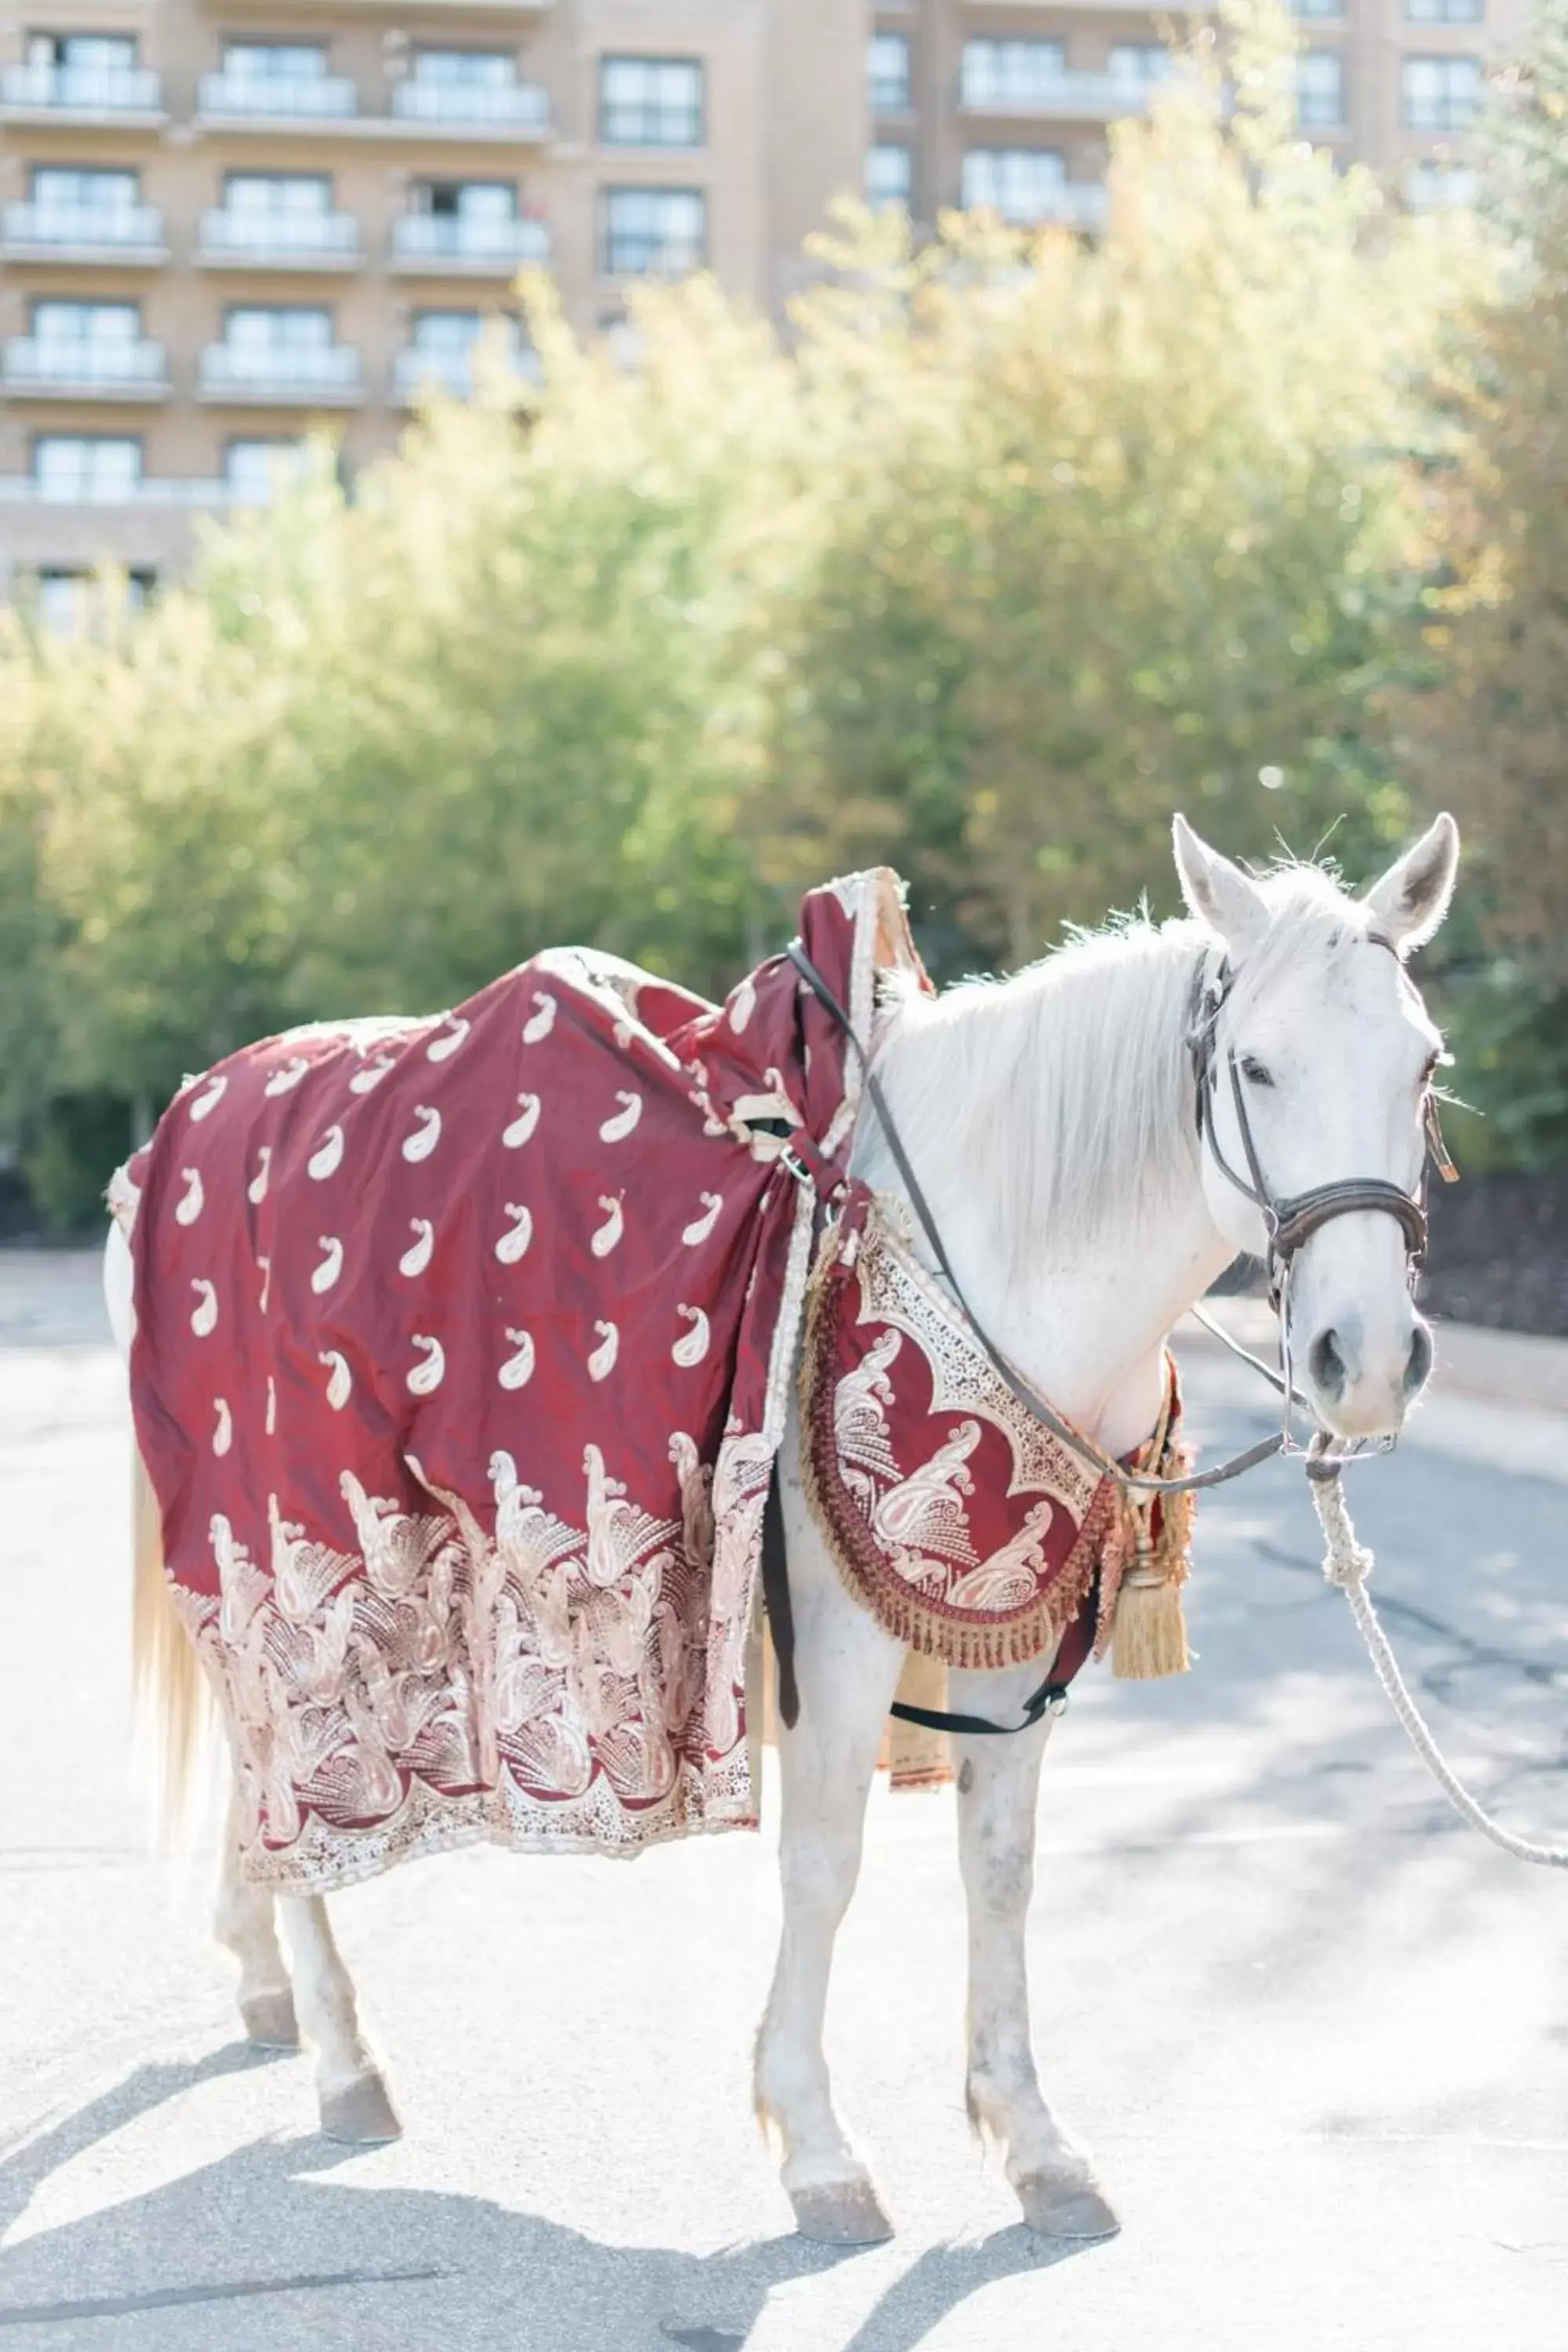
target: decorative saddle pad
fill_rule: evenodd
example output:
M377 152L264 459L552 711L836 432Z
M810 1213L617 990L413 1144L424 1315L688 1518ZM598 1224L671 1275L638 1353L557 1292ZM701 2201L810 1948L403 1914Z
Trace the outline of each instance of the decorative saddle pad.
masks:
M755 1824L743 1686L764 1500L782 1430L810 1256L815 1195L780 1160L784 1135L832 1160L848 1142L859 1080L834 1025L782 958L761 966L717 1008L615 960L569 949L535 957L443 1017L313 1027L245 1048L185 1087L110 1192L136 1263L132 1405L177 1604L219 1691L237 1762L247 1870L289 1888L325 1887L466 1839L624 1853L694 1830ZM894 877L881 870L810 894L800 917L807 950L868 1035L879 966L918 967Z
M1160 1563L1160 1582L1183 1576L1189 1511L1130 1508L1115 1478L1087 1463L1019 1402L984 1351L962 1311L873 1209L828 1231L813 1286L802 1364L803 1442L807 1493L849 1589L890 1634L951 1668L996 1669L1058 1649L1065 1679L1108 1643L1125 1570L1140 1559ZM1180 1461L1179 1395L1171 1361L1162 1428L1127 1466L1171 1472Z

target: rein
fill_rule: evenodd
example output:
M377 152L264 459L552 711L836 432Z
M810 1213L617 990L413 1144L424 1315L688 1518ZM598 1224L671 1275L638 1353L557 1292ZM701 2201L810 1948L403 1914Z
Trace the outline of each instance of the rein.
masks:
M1286 1423L1279 1432L1207 1473L1166 1481L1130 1471L1066 1423L1000 1352L967 1304L865 1047L842 1006L797 940L786 952L854 1050L891 1156L934 1258L984 1352L1015 1397L1064 1444L1130 1492L1174 1494L1215 1486L1289 1448L1290 1408L1301 1402L1291 1378L1289 1334L1289 1280L1295 1259L1311 1236L1338 1216L1371 1211L1393 1215L1401 1227L1413 1286L1426 1247L1426 1167L1415 1196L1384 1179L1353 1178L1329 1181L1294 1196L1277 1197L1267 1182L1251 1129L1235 1048L1226 1052L1232 1097L1250 1181L1229 1166L1214 1131L1213 1099L1217 1084L1215 1025L1236 980L1227 960L1211 982L1202 961L1194 978L1194 1013L1187 1041L1196 1082L1196 1128L1221 1172L1262 1212L1267 1231L1269 1293L1280 1321L1282 1368L1277 1374L1197 1308L1198 1320L1281 1393ZM1359 1453L1334 1451L1329 1434L1320 1430L1307 1450L1309 1488L1325 1540L1324 1579L1344 1592L1375 1671L1408 1738L1458 1815L1513 1857L1549 1867L1568 1868L1568 1849L1531 1841L1505 1829L1469 1794L1446 1760L1403 1677L1366 1588L1374 1557L1355 1538L1341 1472ZM1047 1680L1024 1704L1022 1722L1009 1725L895 1702L889 1712L901 1719L962 1736L1017 1733L1066 1708L1068 1687ZM1444 1144L1434 1091L1429 1085L1422 1109L1427 1158L1447 1182L1458 1177ZM830 1198L826 1167L813 1171L785 1150L793 1172ZM1389 940L1369 932L1369 940L1396 954ZM793 1658L786 1664L790 1693L794 1691Z

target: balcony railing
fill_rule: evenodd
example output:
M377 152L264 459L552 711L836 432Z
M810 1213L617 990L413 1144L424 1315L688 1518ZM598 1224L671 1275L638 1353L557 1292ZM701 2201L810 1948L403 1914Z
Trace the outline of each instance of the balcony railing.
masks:
M51 341L28 336L9 338L4 349L4 381L13 389L141 397L155 396L166 391L168 383L164 346L153 341L65 340Z
M1099 183L1064 181L1043 192L1027 209L1003 206L1001 215L1013 226L1028 228L1052 223L1087 229L1102 227L1108 214L1108 191Z
M394 86L391 113L398 120L455 127L476 126L543 134L550 127L549 95L542 88L523 82L476 85L424 80L416 76Z
M214 207L202 215L199 250L201 259L255 265L294 264L314 267L351 266L358 257L360 248L359 224L353 215L341 212L257 214Z
M76 485L39 480L36 476L0 476L0 504L170 509L215 507L227 503L236 496L227 483L212 479L145 478L121 482L85 480Z
M240 121L339 121L358 113L358 89L349 78L320 75L232 75L219 71L201 76L198 85L198 114L205 119Z
M964 86L962 98L963 110L971 115L1010 119L1108 120L1145 112L1161 81L1137 76L1065 69L1058 75L1035 77L1015 85L978 80Z
M151 206L47 201L14 201L3 208L3 240L5 250L15 257L69 257L162 259L164 253L162 215Z
M201 357L199 387L204 397L346 404L358 401L362 391L359 355L355 349L342 345L254 347L220 342L207 346Z
M489 345L477 345L466 351L436 352L409 347L397 354L394 365L394 393L398 401L408 405L430 392L439 392L458 399L472 398L479 379L481 350L489 359ZM536 381L540 373L537 353L524 345L503 349L500 355L505 369L522 381Z
M7 65L0 74L0 107L6 110L40 111L120 117L129 115L158 116L162 111L161 78L151 69L137 67L101 65L22 64Z
M405 215L394 223L392 256L400 264L510 270L526 262L546 259L549 250L549 234L544 223L526 217L493 218L476 215L417 214Z

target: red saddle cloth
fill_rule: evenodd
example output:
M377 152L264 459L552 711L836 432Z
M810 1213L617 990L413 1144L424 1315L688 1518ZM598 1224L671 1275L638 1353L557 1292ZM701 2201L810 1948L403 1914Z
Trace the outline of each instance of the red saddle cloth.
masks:
M847 1147L859 1079L835 1024L781 958L762 965L718 1008L616 960L563 950L532 959L442 1017L317 1026L248 1046L187 1084L110 1192L136 1263L132 1402L178 1606L219 1691L237 1761L248 1871L292 1888L325 1887L463 1840L628 1853L673 1834L755 1823L743 1690L763 1504L783 1426L811 1248L815 1195L781 1160L780 1125L833 1157ZM807 952L868 1037L878 968L919 970L894 877L881 870L810 894L800 916Z

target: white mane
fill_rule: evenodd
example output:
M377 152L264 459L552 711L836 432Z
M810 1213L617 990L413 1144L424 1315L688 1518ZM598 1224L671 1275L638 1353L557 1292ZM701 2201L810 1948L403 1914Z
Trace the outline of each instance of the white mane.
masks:
M1159 1221L1197 1181L1192 1073L1185 1041L1200 957L1219 948L1214 934L1197 921L1128 918L1081 935L1005 980L965 980L931 1000L898 982L878 1059L916 1174L982 1171L1009 1263L1021 1272L1044 1234L1055 1244L1082 1242L1113 1220L1139 1230ZM1366 916L1324 868L1290 863L1263 880L1273 915L1266 937L1240 960L1235 1003L1242 1012L1303 960L1319 959L1326 973L1337 953L1365 934ZM879 1178L893 1174L870 1120L864 1139Z

